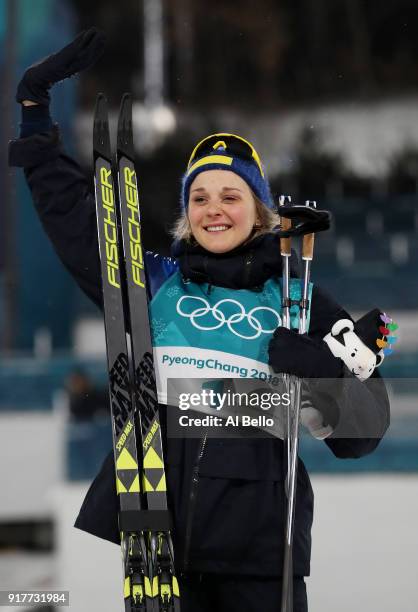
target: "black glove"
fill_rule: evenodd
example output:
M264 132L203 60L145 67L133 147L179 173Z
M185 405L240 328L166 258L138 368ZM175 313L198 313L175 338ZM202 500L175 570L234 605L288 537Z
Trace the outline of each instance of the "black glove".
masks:
M49 90L52 85L77 73L93 65L103 53L105 45L105 38L104 33L93 27L82 32L69 44L55 54L50 55L29 67L24 74L17 88L16 101L30 100L44 106L48 106L50 101Z
M292 224L290 230L280 230L280 235L296 236L328 230L331 225L331 214L329 211L317 209L312 207L299 205L295 205L293 206L283 206L278 208L277 211L281 217L284 217L292 220Z
M295 331L287 329L283 327L278 327L274 333L269 345L269 363L273 370L278 373L283 373L292 374L302 378L337 378L342 377L343 363L340 359L333 356L326 343L321 340L318 342L313 340L306 335L300 335Z

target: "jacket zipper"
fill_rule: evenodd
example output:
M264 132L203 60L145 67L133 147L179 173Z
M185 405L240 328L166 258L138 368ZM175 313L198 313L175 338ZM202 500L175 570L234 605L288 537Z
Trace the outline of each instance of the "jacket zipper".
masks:
M184 560L183 564L186 571L189 563L189 553L191 541L192 529L197 495L197 491L199 482L199 472L200 466L205 450L207 438L207 432L204 437L200 441L198 453L196 461L193 470L190 492L188 512L187 511L186 534L185 539Z

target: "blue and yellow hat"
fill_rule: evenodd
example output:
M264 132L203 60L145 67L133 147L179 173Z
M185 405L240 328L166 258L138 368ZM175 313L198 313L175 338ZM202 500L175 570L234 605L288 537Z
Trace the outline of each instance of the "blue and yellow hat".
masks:
M189 160L187 169L182 181L181 204L187 210L190 186L197 175L203 171L219 169L232 171L238 175L247 183L259 200L271 209L275 208L268 181L260 158L257 152L249 142L237 135L226 133L218 133L209 136L199 142L193 151Z

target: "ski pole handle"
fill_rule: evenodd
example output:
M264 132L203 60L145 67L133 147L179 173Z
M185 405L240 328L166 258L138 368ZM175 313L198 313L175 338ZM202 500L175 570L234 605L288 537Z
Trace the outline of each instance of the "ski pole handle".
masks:
M302 252L302 259L305 260L310 260L310 262L313 258L314 240L314 236L315 236L312 232L311 234L307 234L303 237Z
M313 259L314 241L315 234L313 233L303 235L302 250L302 259L306 261L307 260L311 261ZM305 204L309 207L310 206L316 209L316 201L307 200Z
M285 256L290 257L291 253L291 237L287 238L280 238L280 242L281 256ZM291 219L285 217L281 217L281 227L283 230L287 230L291 229L292 222ZM291 196L281 195L279 199L279 207L286 205L287 201L290 205L291 201ZM280 213L280 207L279 209L279 215Z

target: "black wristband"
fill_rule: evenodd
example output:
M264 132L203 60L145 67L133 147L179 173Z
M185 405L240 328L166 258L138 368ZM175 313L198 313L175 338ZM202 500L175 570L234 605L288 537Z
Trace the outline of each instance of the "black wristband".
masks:
M36 105L26 106L22 105L22 121L20 125L20 137L25 138L37 133L46 132L51 130L53 125L48 106L40 105Z

